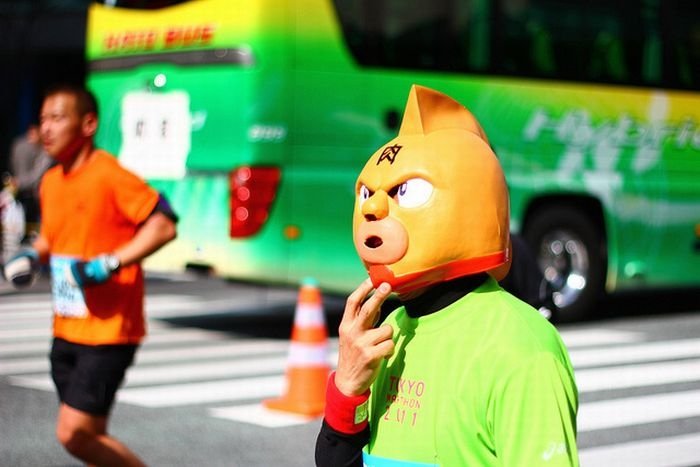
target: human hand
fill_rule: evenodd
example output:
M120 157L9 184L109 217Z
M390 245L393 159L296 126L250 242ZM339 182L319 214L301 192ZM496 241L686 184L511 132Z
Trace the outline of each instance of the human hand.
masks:
M385 283L380 284L373 295L365 301L366 296L373 290L371 280L367 279L348 297L343 316L339 328L339 358L335 378L335 383L338 390L347 396L355 396L365 393L376 377L382 359L390 357L394 352L393 330L390 325L383 325L378 328L373 328L379 316L380 307L392 291L389 284Z
M29 248L21 251L8 260L4 266L3 271L4 277L16 288L25 288L31 286L35 281L40 269L39 258L38 252L35 249Z
M103 283L107 281L120 265L119 260L115 255L100 255L88 261L76 261L71 263L66 269L66 278L70 284L76 287L84 287Z

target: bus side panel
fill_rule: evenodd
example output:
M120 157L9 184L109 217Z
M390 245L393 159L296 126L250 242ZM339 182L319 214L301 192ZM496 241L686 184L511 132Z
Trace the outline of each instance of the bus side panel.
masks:
M533 198L575 195L595 198L603 208L608 246L608 289L616 290L646 286L696 285L700 266L700 255L692 253L694 228L700 219L700 184L696 183L700 167L695 134L700 117L697 97L682 93L660 93L640 89L574 85L547 86L534 83L530 86L507 87L501 91L503 102L510 102L509 115L521 107L525 119L506 131L513 139L511 144L503 139L503 123L509 113L491 112L483 123L504 163L511 189L514 220L519 223Z

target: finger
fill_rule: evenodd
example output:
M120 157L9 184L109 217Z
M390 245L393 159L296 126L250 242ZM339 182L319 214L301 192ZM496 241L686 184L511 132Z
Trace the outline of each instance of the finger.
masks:
M388 358L392 356L394 352L395 347L395 343L391 340L386 340L376 345L375 349L378 355L382 358Z
M365 342L369 345L377 345L383 342L392 340L393 334L393 329L391 325L385 324L379 327L371 329L366 332L363 337Z
M380 284L373 295L368 299L365 302L361 307L360 316L362 326L366 329L372 328L378 320L380 312L381 306L391 293L391 286L385 282Z
M374 333L372 340L373 340L372 344L364 347L367 360L373 362L377 362L383 358L386 358L393 355L395 344L392 339L392 335L391 326L386 326L389 328L389 332L388 336L380 333ZM364 337L369 338L368 334L380 330L379 328L367 332Z
M367 278L348 296L343 316L343 321L347 317L348 319L353 318L358 314L363 302L365 298L371 291L373 287L370 278Z

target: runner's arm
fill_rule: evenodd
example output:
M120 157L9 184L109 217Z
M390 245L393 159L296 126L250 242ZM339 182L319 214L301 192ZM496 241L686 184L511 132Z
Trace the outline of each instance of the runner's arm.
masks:
M50 249L49 244L46 238L40 234L36 238L32 244L32 248L38 253L39 262L43 264L47 262L49 258L50 254Z
M153 253L172 240L176 237L176 228L175 221L166 214L160 211L156 210L145 221L138 230L132 240L116 249L113 253L119 260L120 266L125 266L139 262Z

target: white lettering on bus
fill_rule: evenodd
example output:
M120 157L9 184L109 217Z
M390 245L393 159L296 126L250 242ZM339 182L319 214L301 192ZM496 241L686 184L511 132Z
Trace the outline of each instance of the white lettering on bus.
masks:
M700 132L696 121L690 117L686 117L680 122L676 124L668 122L637 122L625 114L620 115L616 121L610 120L604 120L597 126L592 123L590 115L586 110L580 109L569 110L558 119L550 115L543 108L538 108L534 112L524 130L524 136L527 141L537 140L545 132L549 131L559 140L564 143L586 146L605 140L616 146L641 147L645 146L657 148L667 139L675 140L676 147L681 148L690 145L695 149L700 149Z
M251 126L248 131L248 136L249 140L255 142L259 141L276 142L283 141L286 137L287 131L284 126L276 125L267 125L257 124Z
M548 134L556 140L568 146L568 150L580 153L589 149L606 157L597 158L596 164L599 168L611 170L617 160L620 150L626 148L636 149L637 154L632 167L636 172L642 172L651 168L658 162L663 144L670 142L678 149L689 147L695 150L700 150L700 130L696 121L691 117L686 117L677 123L660 120L645 122L636 120L626 114L622 114L616 119L607 119L594 124L589 112L583 109L570 109L557 118L541 108L537 108L531 116L523 131L524 140L534 142Z

